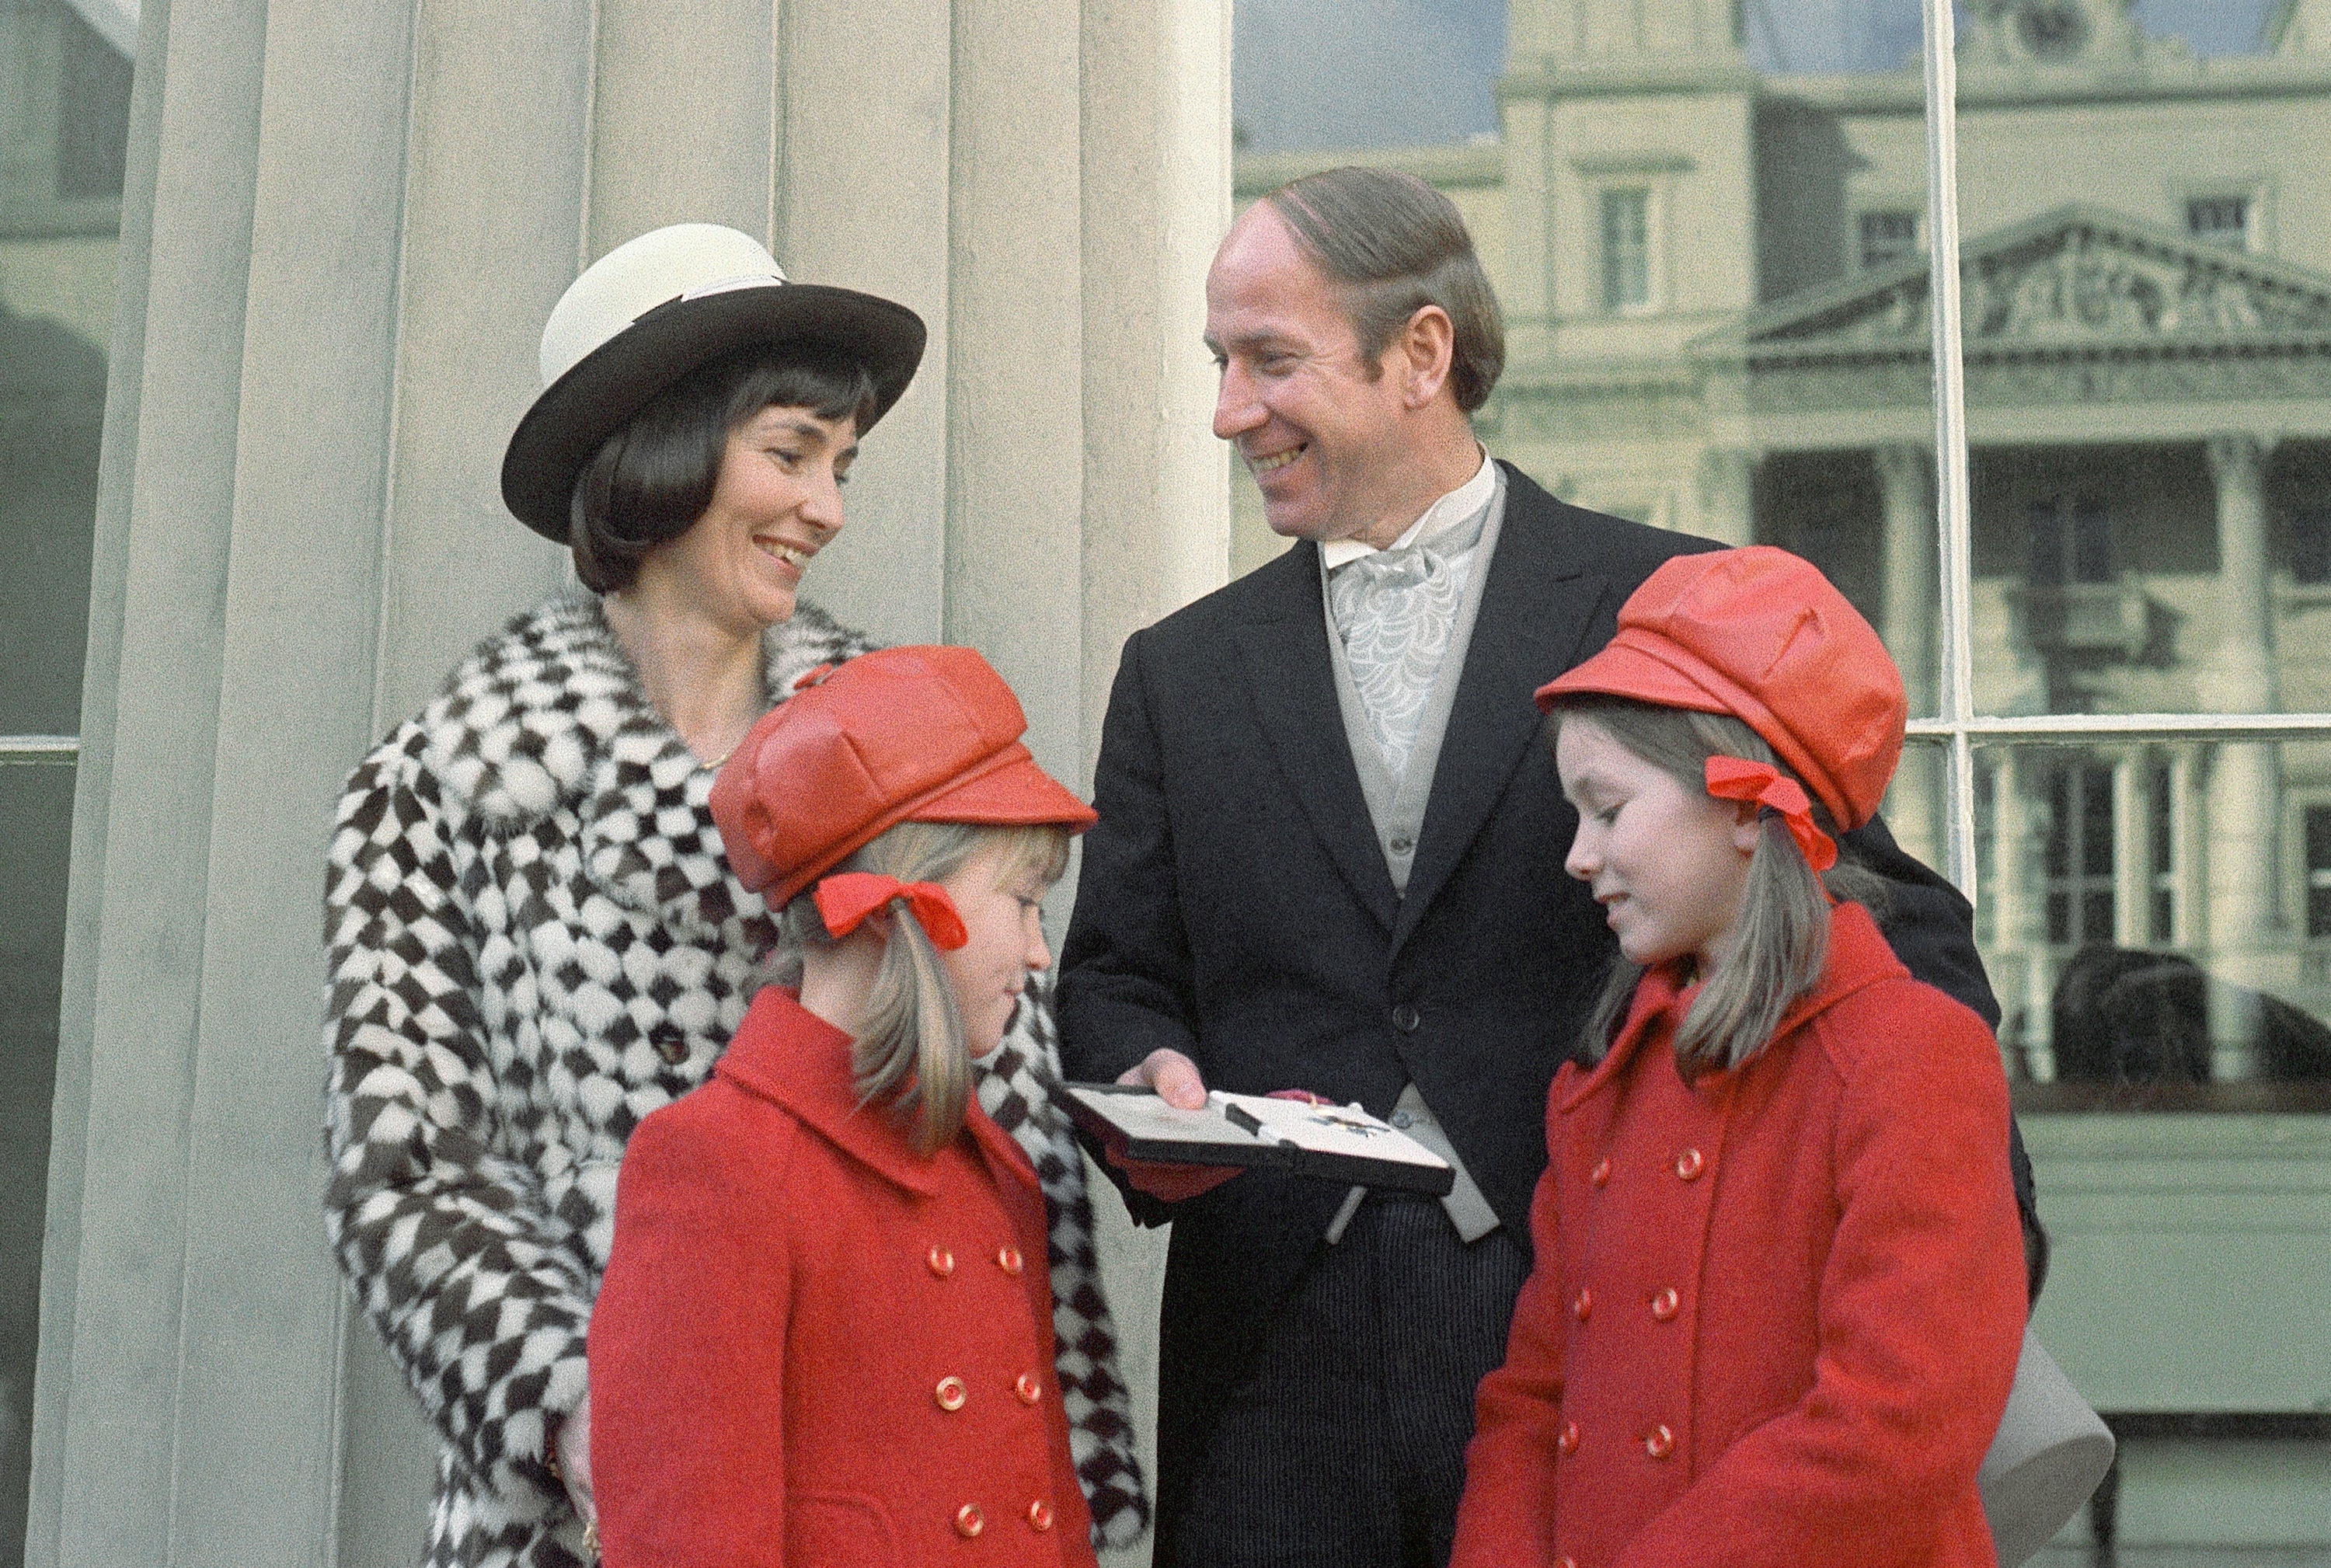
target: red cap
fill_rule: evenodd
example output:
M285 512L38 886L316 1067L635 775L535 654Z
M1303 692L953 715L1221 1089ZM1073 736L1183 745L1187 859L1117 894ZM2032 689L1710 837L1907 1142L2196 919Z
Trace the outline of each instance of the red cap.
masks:
M741 881L779 908L880 833L904 820L1007 825L1056 824L1080 833L1096 820L1093 811L1039 767L1020 738L1027 726L1013 691L976 651L958 647L911 646L873 651L838 666L763 717L720 771L709 800L732 868Z
M1823 804L1842 830L1858 827L1874 816L1901 755L1907 707L1901 677L1874 629L1809 562L1774 546L1758 546L1671 557L1645 580L1619 612L1617 634L1604 649L1536 692L1542 711L1564 696L1603 693L1662 706L1736 716L1755 731Z

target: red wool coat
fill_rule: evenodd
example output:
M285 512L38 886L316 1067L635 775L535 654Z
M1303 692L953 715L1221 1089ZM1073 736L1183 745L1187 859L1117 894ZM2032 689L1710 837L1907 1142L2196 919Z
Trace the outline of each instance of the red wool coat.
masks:
M633 1135L619 1174L613 1251L589 1329L593 1466L606 1568L917 1568L928 1563L1089 1568L1096 1562L1055 1387L1044 1205L1033 1171L1014 1142L973 1104L963 1136L928 1160L917 1157L881 1110L856 1107L845 1038L775 986L759 993L711 1081L645 1119Z
M1670 1046L1685 1005L1670 971L1646 974L1618 1042L1594 1069L1563 1067L1548 1095L1546 1168L1532 1203L1535 1269L1518 1301L1505 1364L1482 1382L1451 1568L1992 1568L1995 1559L1974 1481L2011 1389L2026 1312L2022 1254L2006 1157L2008 1098L1996 1045L1974 1014L1907 974L1864 910L1849 904L1833 912L1830 962L1814 992L1789 1011L1769 1048L1744 1068L1683 1083Z

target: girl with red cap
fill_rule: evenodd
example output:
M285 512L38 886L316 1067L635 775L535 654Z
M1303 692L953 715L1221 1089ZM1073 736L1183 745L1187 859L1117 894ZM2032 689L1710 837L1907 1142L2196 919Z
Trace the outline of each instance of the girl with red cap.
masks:
M735 873L779 913L772 985L760 991L710 1082L641 1122L619 1174L613 1247L588 1340L598 1528L609 1568L963 1563L1092 1565L1091 1522L1071 1459L1066 1391L1057 1387L1044 1199L1025 1153L974 1098L971 1063L1000 1044L1032 973L1049 965L1038 905L1093 813L1032 762L1013 694L975 651L928 646L872 651L842 665L762 718L720 774L709 803Z
M1778 549L1754 547L1672 558L1625 603L1611 645L1537 692L1578 827L1565 864L1603 904L1622 955L1574 1062L1556 1076L1546 1107L1548 1164L1533 1200L1534 1269L1517 1306L1505 1364L1481 1383L1454 1554L1456 1568L1639 1568L1741 1564L1989 1568L1995 1559L1975 1480L2012 1383L2025 1317L2024 1258L2007 1164L2009 1101L1996 1043L1974 1012L1909 976L1889 949L1833 841L1875 814L1903 746L1905 703L1900 678L1871 628L1812 566Z

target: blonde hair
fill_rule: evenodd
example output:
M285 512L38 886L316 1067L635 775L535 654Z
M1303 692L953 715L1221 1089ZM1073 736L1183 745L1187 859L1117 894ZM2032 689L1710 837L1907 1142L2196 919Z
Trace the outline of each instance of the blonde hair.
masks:
M1883 884L1876 875L1841 857L1825 878L1813 872L1778 813L1766 811L1751 860L1731 940L1721 960L1706 975L1673 1042L1678 1070L1689 1082L1707 1071L1735 1069L1754 1059L1767 1044L1785 1011L1818 982L1827 957L1829 894L1875 908L1882 904ZM1566 719L1587 718L1631 753L1699 794L1706 789L1705 762L1713 755L1733 756L1774 765L1788 777L1795 776L1750 726L1734 716L1704 713L1599 695L1563 699L1549 715L1544 734L1550 747ZM1615 954L1611 974L1586 1023L1581 1047L1588 1060L1600 1060L1614 1040L1643 970ZM1838 826L1815 797L1812 810L1816 824L1835 839Z
M864 1030L852 1042L852 1068L861 1105L887 1099L918 1155L928 1156L955 1138L962 1128L970 1094L970 1060L959 1010L938 950L906 904L892 902L890 935L866 1006ZM943 881L984 851L1002 846L1000 877L1005 880L1033 871L1049 884L1066 867L1070 833L1051 823L1019 826L909 821L893 826L828 872L860 871L888 875L902 882ZM814 903L813 886L782 910L769 964L779 984L799 984L806 953L835 946Z

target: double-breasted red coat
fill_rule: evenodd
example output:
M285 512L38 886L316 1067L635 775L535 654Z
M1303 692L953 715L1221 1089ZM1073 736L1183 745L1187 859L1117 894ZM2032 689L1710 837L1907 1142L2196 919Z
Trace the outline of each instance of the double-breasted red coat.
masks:
M1056 1387L1043 1199L1026 1156L974 1103L963 1135L927 1160L915 1155L882 1107L858 1107L846 1038L774 986L759 993L711 1081L644 1120L632 1136L619 1178L613 1250L589 1332L593 1469L607 1568L914 1568L931 1563L1090 1568L1095 1559Z
M2009 1106L1996 1045L1975 1014L1908 975L1865 911L1848 904L1832 912L1829 964L1812 993L1790 1009L1768 1048L1743 1067L1686 1084L1674 1068L1672 1031L1689 1003L1671 969L1647 973L1613 1049L1592 1070L1563 1067L1547 1099L1548 1167L1533 1199L1534 1269L1518 1302L1505 1364L1481 1383L1452 1568L1716 1568L1719 1563L1793 1568L1990 1568L1995 1560L1974 1480L2012 1385L2026 1313L2022 1254L2006 1158Z

